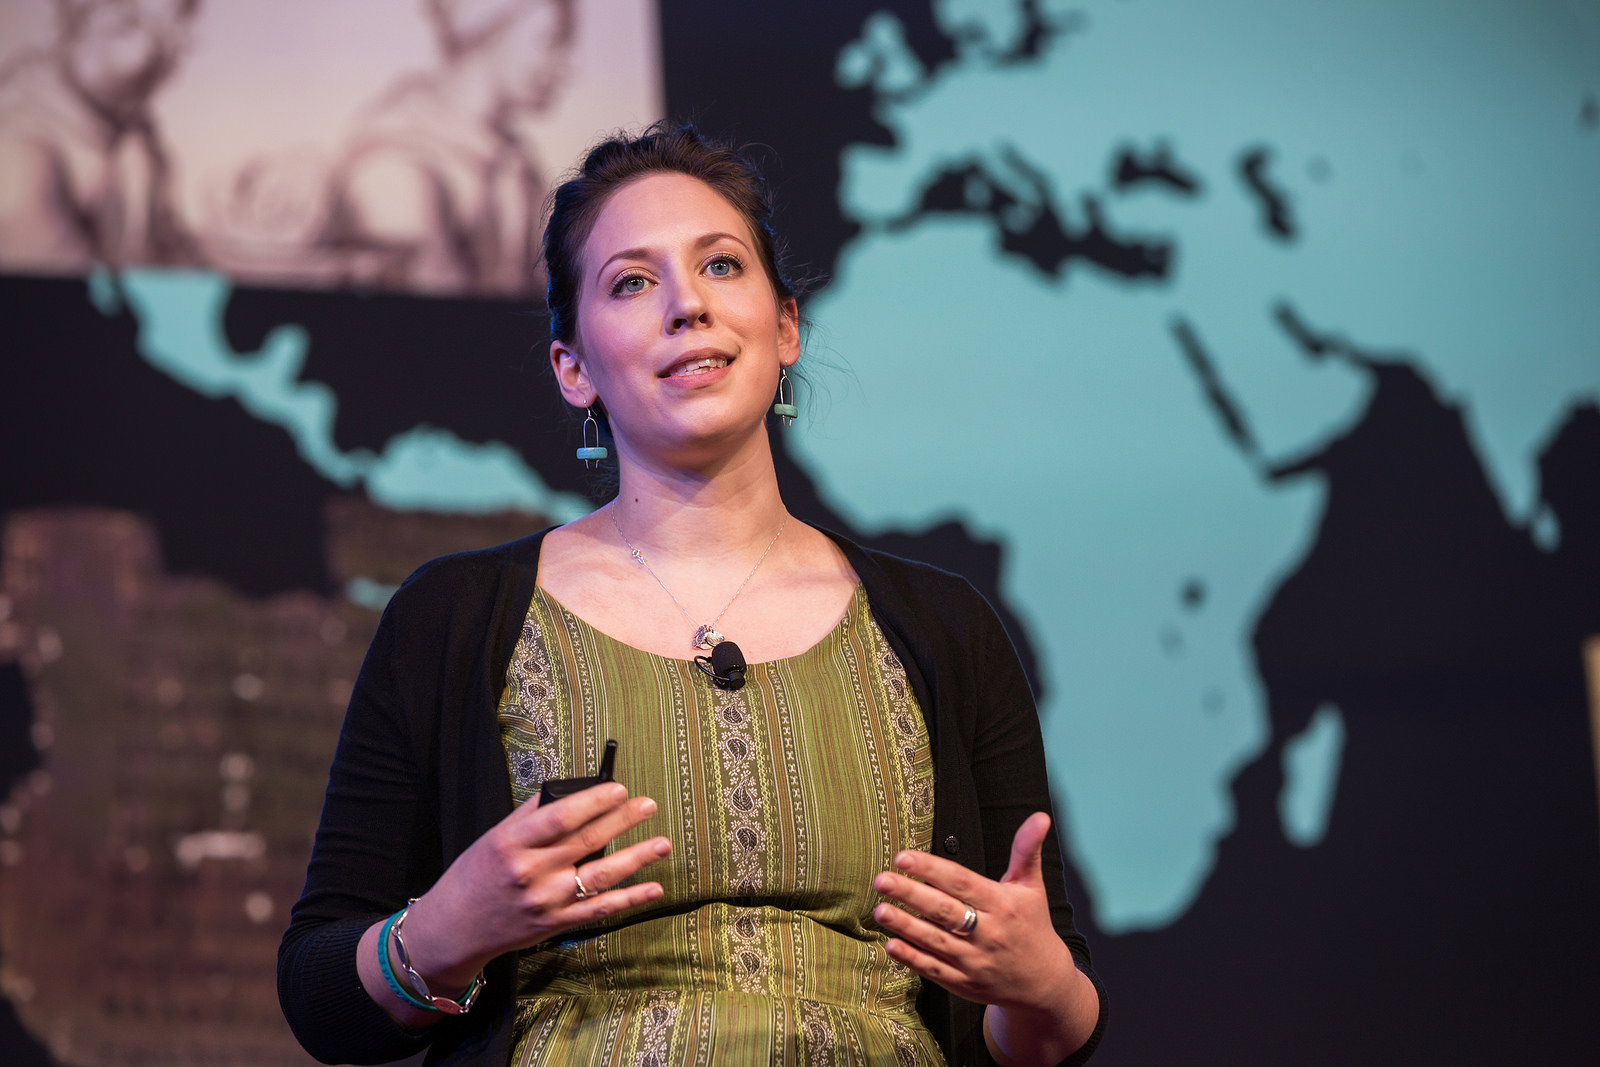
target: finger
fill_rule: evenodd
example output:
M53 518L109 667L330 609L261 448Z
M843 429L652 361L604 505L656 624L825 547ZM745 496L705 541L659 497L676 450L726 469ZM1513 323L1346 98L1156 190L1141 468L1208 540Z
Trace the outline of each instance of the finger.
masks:
M1004 884L1022 883L1032 885L1042 885L1042 847L1051 825L1050 815L1037 811L1021 824L1014 836L1008 868L1000 880Z
M956 927L965 917L968 902L944 891L906 877L889 872L883 872L874 878L873 887L881 895L905 905L930 922L944 929Z
M575 900L551 916L562 928L595 923L659 899L664 893L658 882L649 882L602 892L596 892L585 898Z
M577 868L578 875L591 893L605 892L614 888L644 868L659 861L672 851L671 841L664 837L656 837L620 850L592 863Z
M663 891L657 882L623 887L618 884L645 867L671 853L671 841L663 836L637 844L577 869L569 890L572 900L558 908L552 917L563 927L591 923L661 897ZM579 896L580 886L585 892Z
M602 850L616 837L653 816L657 807L653 799L646 797L635 797L610 808L604 808L591 819L581 822L558 810L569 798L564 798L549 807L549 814L557 819L560 832L554 835L539 835L544 839L528 843L530 847L547 847L558 853L569 852L569 860Z
M915 850L905 850L894 856L894 866L901 874L932 886L960 900L972 903L988 899L989 890L993 882L953 861Z
M972 953L972 943L969 938L957 936L935 922L886 903L881 903L874 908L873 918L879 926L892 935L915 946L924 952L936 956L953 965L958 965Z
M948 961L928 952L909 942L898 938L892 938L885 943L885 950L891 957L920 975L959 995L970 990L971 984L962 970Z
M631 800L617 809L607 813L546 846L545 851L559 863L579 864L584 858L603 852L615 839L649 819L656 812L656 805L652 798L642 797Z
M562 838L607 812L615 810L627 801L628 792L621 783L612 782L598 784L545 805L536 802L518 807L503 821L520 843L530 847L542 847Z

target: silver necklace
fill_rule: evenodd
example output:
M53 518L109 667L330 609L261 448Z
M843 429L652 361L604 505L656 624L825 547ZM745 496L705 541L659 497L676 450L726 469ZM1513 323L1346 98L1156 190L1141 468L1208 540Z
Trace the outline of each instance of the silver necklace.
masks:
M725 605L709 623L699 625L694 617L665 585L642 554L623 533L618 522L613 502L607 509L614 527L633 557L652 577L691 623L697 627L691 640L692 647L706 651L725 640L724 636L714 628L716 624L737 599L760 568L786 527L788 515L786 511L776 534L736 591Z

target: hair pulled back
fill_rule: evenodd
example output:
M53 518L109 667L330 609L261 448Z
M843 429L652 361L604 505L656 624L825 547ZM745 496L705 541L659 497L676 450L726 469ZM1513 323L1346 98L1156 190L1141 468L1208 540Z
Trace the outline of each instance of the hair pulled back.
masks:
M747 221L770 283L780 301L796 297L796 288L780 268L781 253L771 227L772 199L770 189L755 166L731 145L702 136L693 126L659 121L637 135L616 135L591 149L574 175L554 190L542 249L548 278L547 296L551 339L572 344L577 326L577 306L581 283L581 251L606 200L625 184L654 173L679 173L702 181L722 196Z

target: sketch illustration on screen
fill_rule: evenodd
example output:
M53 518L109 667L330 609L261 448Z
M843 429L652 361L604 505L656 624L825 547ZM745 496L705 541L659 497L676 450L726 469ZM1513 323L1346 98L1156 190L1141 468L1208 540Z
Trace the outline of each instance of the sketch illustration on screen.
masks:
M62 0L56 5L57 37L51 44L25 49L0 66L0 267L25 270L78 271L94 263L194 264L203 258L194 235L178 211L173 196L173 155L152 105L189 52L190 28L201 7L200 0Z

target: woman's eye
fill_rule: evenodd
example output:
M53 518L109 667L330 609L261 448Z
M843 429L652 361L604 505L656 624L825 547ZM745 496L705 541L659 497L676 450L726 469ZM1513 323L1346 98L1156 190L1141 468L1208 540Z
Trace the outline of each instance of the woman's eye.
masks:
M629 275L619 278L613 285L613 294L636 294L644 291L647 285L647 279L641 275Z
M715 277L728 277L737 273L741 266L736 258L724 255L716 258L709 262L706 268L708 275Z

